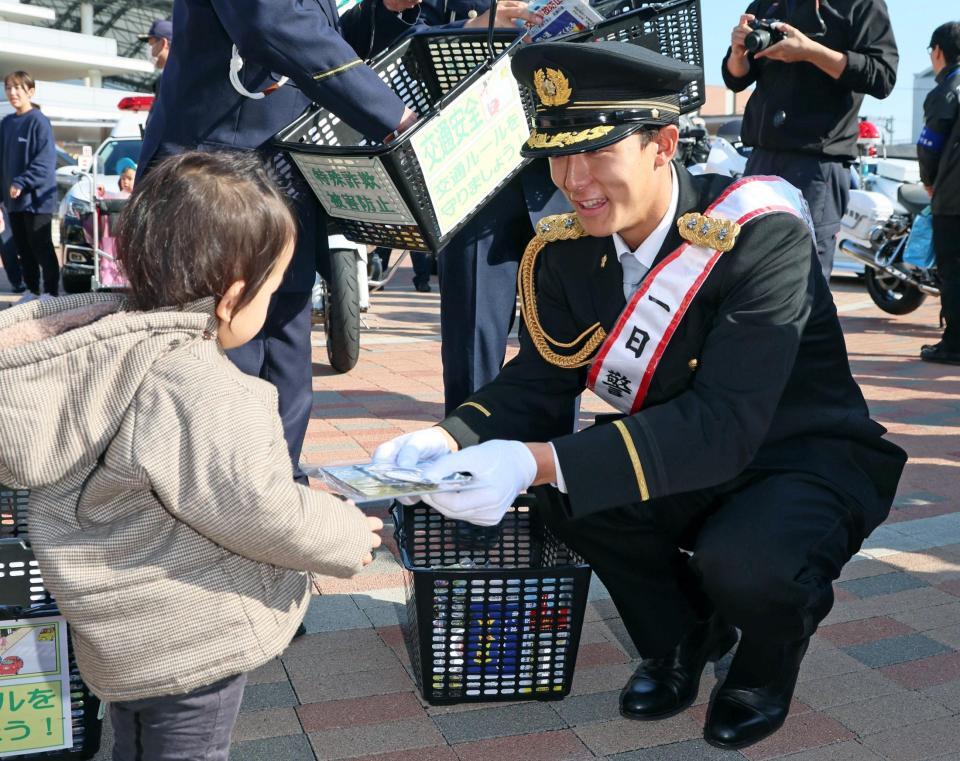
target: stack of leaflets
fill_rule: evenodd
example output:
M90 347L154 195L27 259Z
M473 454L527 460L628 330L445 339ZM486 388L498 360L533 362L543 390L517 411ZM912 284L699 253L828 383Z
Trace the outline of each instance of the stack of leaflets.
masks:
M535 42L552 39L591 28L605 19L584 0L531 0L528 6L528 10L538 12L543 18L543 22L538 26L531 29L528 35L530 41Z
M330 466L322 468L304 468L306 474L321 481L333 491L359 503L370 501L420 496L426 494L475 488L479 485L470 474L456 473L440 481L433 481L424 476L424 467L402 468L392 464L359 463L348 465Z

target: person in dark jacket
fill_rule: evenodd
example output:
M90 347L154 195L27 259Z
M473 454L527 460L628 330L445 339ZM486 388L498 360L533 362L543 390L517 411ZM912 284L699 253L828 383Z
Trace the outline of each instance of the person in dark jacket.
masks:
M940 343L921 347L922 360L960 365L960 22L948 22L938 27L932 34L929 50L937 84L924 101L925 123L917 144L921 179L930 195L933 226L933 243L940 283L941 307L945 328Z
M36 297L43 293L55 296L59 293L59 265L52 241L52 216L56 209L56 149L51 123L31 102L35 92L35 81L25 71L14 71L4 79L6 96L15 112L5 117L0 125L0 192L9 217L11 230L25 285Z
M742 130L743 143L754 148L746 166L746 175L780 175L804 192L815 224L818 255L825 278L829 278L833 263L835 238L847 206L850 181L848 165L857 158L858 114L865 93L882 100L894 89L899 58L891 24L884 0L832 0L828 3L817 0L753 0L732 32L730 48L722 64L723 81L735 93L757 83L745 109ZM744 45L754 19L778 21L776 29L783 39L754 54Z
M141 174L163 158L186 151L255 150L271 165L282 189L291 199L299 225L296 251L260 335L228 355L243 372L270 380L275 385L295 479L307 481L299 467L299 457L312 406L311 321L311 293L317 269L329 279L326 227L327 219L311 189L285 153L272 145L273 137L302 113L312 101L324 106L367 138L380 142L412 125L417 116L363 60L383 49L418 20L417 0L365 0L339 17L335 0L258 0L238 4L227 0L175 0L173 8L173 41L161 81L160 93L147 126L139 163ZM498 12L498 24L527 17L524 3L506 0Z
M499 523L519 493L533 486L539 514L557 536L588 560L608 590L643 661L620 695L620 711L627 719L658 720L681 712L694 702L706 663L722 656L742 633L729 673L712 698L704 733L708 743L725 748L746 747L782 726L809 639L834 602L831 582L889 510L906 456L872 419L850 369L835 306L817 264L808 216L800 192L780 177L693 176L674 161L678 140L679 92L700 70L629 44L547 42L521 47L512 60L513 74L537 96L534 130L520 152L549 159L551 174L575 211L542 219L519 267L523 326L518 355L489 383L436 426L403 435L378 447L373 460L403 466L425 462L425 480L435 483L454 472L472 473L476 488L423 495L423 501L448 517L490 527ZM593 427L576 431L576 399L588 387L617 410ZM435 662L434 679L464 677Z

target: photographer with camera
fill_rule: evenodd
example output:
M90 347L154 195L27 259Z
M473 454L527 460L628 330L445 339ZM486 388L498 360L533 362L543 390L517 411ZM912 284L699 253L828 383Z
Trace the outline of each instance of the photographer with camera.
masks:
M757 87L746 105L742 128L742 142L753 149L746 168L746 175L778 175L801 190L808 203L816 230L818 258L828 280L833 265L834 241L847 205L850 181L848 166L857 158L858 114L865 93L881 99L889 96L895 84L899 57L887 9L883 0L832 0L829 4L814 0L756 0L750 4L732 32L731 43L721 68L726 86L737 93L755 82Z

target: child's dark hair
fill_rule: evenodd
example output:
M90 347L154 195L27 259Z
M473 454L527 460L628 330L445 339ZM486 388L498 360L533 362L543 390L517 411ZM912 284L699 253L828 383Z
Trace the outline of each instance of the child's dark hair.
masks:
M296 224L284 198L255 153L223 152L211 153L189 152L163 160L138 182L120 217L117 236L117 256L129 285L128 295L131 308L141 310L183 305L208 296L220 299L232 283L244 280L245 288L235 309L241 308L257 294L286 246L296 241Z

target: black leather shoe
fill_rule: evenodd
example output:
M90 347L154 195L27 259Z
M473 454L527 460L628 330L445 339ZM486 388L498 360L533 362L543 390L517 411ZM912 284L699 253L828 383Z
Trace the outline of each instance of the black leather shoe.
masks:
M726 679L712 701L705 726L704 737L709 744L722 749L739 749L753 744L776 732L783 724L788 714L802 659L809 645L809 638L785 644L756 643L743 637Z
M426 293L431 293L432 289L431 285L427 282L419 282L415 281L414 285L417 292Z
M921 349L920 356L923 361L955 365L960 365L960 351L953 351L944 347L942 342L932 345L924 345Z
M735 629L723 623L716 615L707 620L698 623L667 656L644 659L620 694L620 714L626 718L641 720L654 720L666 718L681 712L692 704L697 695L703 670L709 660L718 660L735 645L737 637Z

